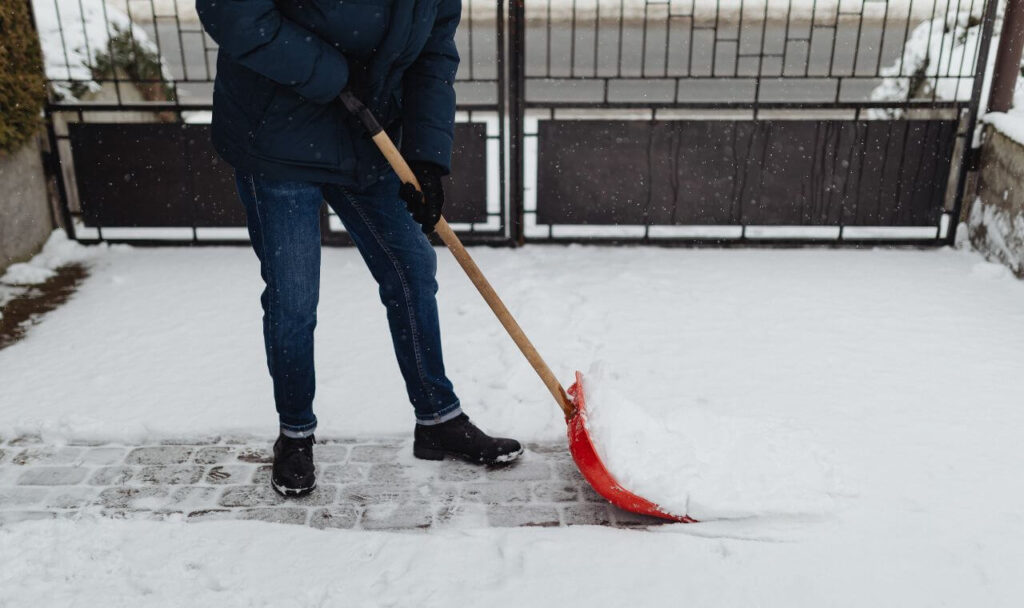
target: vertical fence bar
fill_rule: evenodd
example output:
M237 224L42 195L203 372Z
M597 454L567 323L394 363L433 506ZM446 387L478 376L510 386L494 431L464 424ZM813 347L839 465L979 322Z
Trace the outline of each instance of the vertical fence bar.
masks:
M1005 112L1012 108L1015 85L1021 71L1021 58L1024 51L1024 0L1007 0L999 45L997 49L990 96L988 102L988 111Z
M508 140L505 119L507 112L507 97L506 92L507 78L506 69L507 61L505 26L505 0L497 0L495 25L496 31L496 47L495 51L496 73L496 92L498 131L499 207L501 218L502 233L510 235L508 205L509 198L506 144Z
M525 0L509 0L508 15L508 72L509 76L507 89L508 101L509 147L509 202L510 236L514 245L524 244L524 161L523 157L525 89Z
M985 6L980 43L976 60L973 89L969 108L965 140L963 146L963 153L959 162L954 204L950 220L951 225L946 238L948 244L952 245L955 240L956 228L959 222L963 207L963 199L965 194L967 173L969 169L970 150L973 146L974 133L977 125L980 104L996 17L1000 0L989 0Z

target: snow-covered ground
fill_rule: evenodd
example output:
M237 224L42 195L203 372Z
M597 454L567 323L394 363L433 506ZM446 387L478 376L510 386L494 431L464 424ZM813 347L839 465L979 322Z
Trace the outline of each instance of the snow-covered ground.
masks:
M820 455L828 464L827 508L811 514L777 515L769 505L746 516L642 531L589 528L492 530L466 526L420 534L320 531L272 524L91 521L24 522L0 529L0 605L381 605L600 606L647 605L878 606L1019 606L1024 601L1022 483L1024 408L1024 284L972 253L949 250L720 250L551 246L472 251L556 372L568 384L574 370L601 360L619 389L655 424L691 420L696 438L704 428L732 442L731 429L792 456ZM261 340L258 265L246 248L136 249L117 247L93 255L91 274L74 297L0 355L0 436L39 431L47 442L89 438L129 441L249 431L270 439L275 421ZM327 249L324 254L317 350L319 385L317 408L323 435L408 435L412 423L375 287L354 249ZM440 299L448 369L470 415L491 431L527 439L554 439L565 431L558 409L446 252L439 251ZM821 469L763 467L755 482L800 485ZM725 478L731 471L710 460L700 474Z

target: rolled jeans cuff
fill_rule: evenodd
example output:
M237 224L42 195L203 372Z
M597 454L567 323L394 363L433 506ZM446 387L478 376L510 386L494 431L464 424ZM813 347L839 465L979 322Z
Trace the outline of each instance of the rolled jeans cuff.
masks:
M417 414L416 419L417 424L425 426L431 426L441 424L457 417L462 414L461 405L458 400L452 404L444 408L425 417L421 415Z
M317 422L315 419L313 422L303 425L290 425L282 422L280 425L280 431L284 436L292 438L305 438L314 434L317 426Z

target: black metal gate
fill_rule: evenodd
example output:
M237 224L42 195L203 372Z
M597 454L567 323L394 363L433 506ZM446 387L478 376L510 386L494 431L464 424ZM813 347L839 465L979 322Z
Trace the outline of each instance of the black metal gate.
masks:
M137 243L224 243L248 240L243 209L237 199L232 170L212 151L209 129L217 50L214 42L203 31L192 3L173 0L33 0L37 27L43 39L52 94L47 111L53 163L69 233L80 241L123 241ZM466 242L509 242L506 166L504 10L500 3L468 6L457 38L463 61L457 80L459 99L452 169L458 179L449 180L445 216ZM349 240L340 221L325 204L321 223L324 244L347 244Z
M468 242L609 241L673 243L699 241L786 242L794 241L948 243L961 205L971 156L968 135L974 131L985 66L997 12L997 0L528 0L510 4L465 0L458 42L463 61L456 86L459 100L454 168L446 215ZM216 49L187 4L168 0L35 0L36 19L47 50L64 49L64 58L47 56L54 95L47 108L61 196L73 235L83 241L222 242L247 239L230 171L210 149L208 127ZM347 243L341 224L324 209L324 242Z
M537 7L525 4L525 86L523 231L527 240L566 241L602 239L650 242L710 241L810 241L943 243L951 238L963 194L969 158L967 136L974 131L983 70L998 6L995 0L876 1L814 0L618 1L580 0Z

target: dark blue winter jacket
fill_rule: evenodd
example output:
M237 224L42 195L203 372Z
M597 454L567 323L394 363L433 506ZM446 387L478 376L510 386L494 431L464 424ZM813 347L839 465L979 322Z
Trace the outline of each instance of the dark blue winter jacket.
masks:
M454 81L459 59L453 36L461 16L461 0L196 0L198 14L207 32L219 44L212 130L215 149L234 168L263 173L272 178L368 185L390 169L356 119L346 111L337 96L347 86L359 96L396 140L407 160L429 161L449 170L455 105Z

